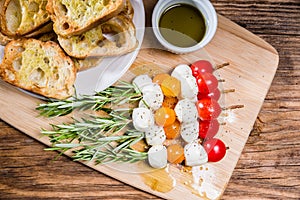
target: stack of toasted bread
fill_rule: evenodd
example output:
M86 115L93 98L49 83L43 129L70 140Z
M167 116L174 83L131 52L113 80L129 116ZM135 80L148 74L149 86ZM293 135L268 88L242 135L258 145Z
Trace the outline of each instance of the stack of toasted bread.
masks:
M125 54L134 50L138 44L135 34L135 27L132 21L133 17L133 9L129 0L87 0L83 1L73 0L0 0L0 44L5 46L4 57L0 66L0 78L16 86L50 98L64 99L74 95L74 90L73 85L75 81L77 71L87 69L97 65L105 56L116 56Z

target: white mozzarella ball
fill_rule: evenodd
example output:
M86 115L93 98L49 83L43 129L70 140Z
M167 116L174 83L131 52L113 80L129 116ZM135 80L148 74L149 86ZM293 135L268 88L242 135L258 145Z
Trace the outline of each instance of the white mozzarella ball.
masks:
M165 131L164 130L162 126L159 126L154 124L154 125L150 127L146 132L145 130L145 135L146 141L148 145L159 145L163 144L166 139Z
M180 77L188 75L188 76L192 76L192 72L191 68L187 65L185 64L181 64L177 66L176 66L172 72L171 75L172 76L180 80Z
M142 131L146 131L148 129L152 126L154 125L154 118L153 114L150 109L144 108L134 108L133 111L132 116L133 124L136 130Z
M189 143L197 139L199 134L199 122L197 121L193 121L195 122L186 123L182 123L181 126L180 133L182 138L185 142Z
M193 100L194 100L198 93L198 88L197 83L195 78L192 74L192 70L191 69L188 65L184 64L181 64L176 67L170 75L178 79L181 83L181 98L187 98Z
M143 88L148 85L152 84L152 79L147 75L140 75L136 77L135 77L133 81L132 82L141 92Z
M163 93L159 85L157 84L146 85L142 90L143 96L143 100L146 104L146 105L150 107L150 109L155 110L159 109L162 105L164 97Z
M205 150L202 145L197 142L199 141L194 141L185 145L184 150L185 162L186 166L192 166L190 167L197 166L198 166L208 162L208 156Z
M197 108L195 104L195 103L188 99L183 99L179 101L178 102L175 107L174 110L176 114L178 120L182 123L187 123L196 121L198 117L198 113Z
M161 145L155 145L151 147L148 152L148 161L150 166L154 168L162 168L166 167L167 163L167 150L165 146Z
M198 93L198 86L195 77L191 76L187 76L187 77L180 79L181 85L181 97L183 98L187 98L191 100L194 100Z

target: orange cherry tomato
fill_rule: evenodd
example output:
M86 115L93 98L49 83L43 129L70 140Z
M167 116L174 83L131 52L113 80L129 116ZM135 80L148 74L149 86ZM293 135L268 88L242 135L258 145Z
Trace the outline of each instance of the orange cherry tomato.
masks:
M162 107L155 111L154 118L157 125L162 126L168 126L174 123L176 119L176 115L174 110L169 108L163 107Z
M175 164L179 164L180 163L185 159L184 154L184 149L181 145L177 144L173 144L167 147L167 158L168 162Z
M165 95L162 105L163 107L167 107L173 109L174 109L178 101L177 97L166 97Z
M181 90L181 85L179 80L174 77L170 76L163 80L163 82L161 84L161 88L164 95L168 97L178 97Z
M172 124L168 126L164 127L165 134L167 139L174 139L179 137L180 135L180 122L178 120L174 120L176 121Z
M168 74L159 74L155 76L152 81L153 83L157 83L157 84L161 85L161 83L167 78L171 76Z

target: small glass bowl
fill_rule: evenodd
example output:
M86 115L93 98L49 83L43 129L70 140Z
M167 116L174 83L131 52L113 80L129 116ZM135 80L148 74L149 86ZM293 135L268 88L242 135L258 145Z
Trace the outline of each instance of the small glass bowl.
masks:
M169 51L178 54L183 54L193 52L202 48L210 42L214 36L217 28L218 21L216 12L213 6L209 0L159 0L156 5L153 11L152 16L152 26L154 34L159 42ZM161 17L165 10L172 6L178 4L187 4L192 6L198 9L202 14L205 20L206 30L205 34L202 40L195 45L190 47L179 47L174 45L170 43L164 38L160 32L159 27L159 22Z

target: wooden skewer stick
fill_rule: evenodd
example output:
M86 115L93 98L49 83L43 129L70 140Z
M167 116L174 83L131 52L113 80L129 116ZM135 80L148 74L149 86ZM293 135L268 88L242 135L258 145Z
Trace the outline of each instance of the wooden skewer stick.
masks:
M226 89L228 90L223 90L222 92L223 94L228 93L235 92L235 89Z
M235 109L244 108L244 105L234 105L224 108L221 109L223 110L231 110Z
M229 62L227 62L216 66L215 70L217 70L229 65L230 65Z

